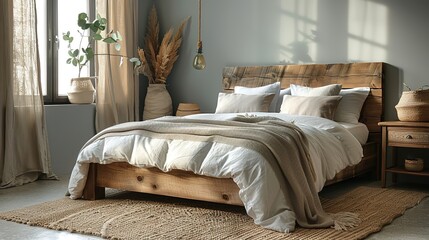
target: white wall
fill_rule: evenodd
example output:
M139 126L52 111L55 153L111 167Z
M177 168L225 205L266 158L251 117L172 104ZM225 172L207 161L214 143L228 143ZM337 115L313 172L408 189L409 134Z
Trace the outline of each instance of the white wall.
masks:
M383 61L397 68L396 75L387 81L386 119L396 119L396 112L394 108L402 91L402 80L415 89L428 83L427 70L429 63L429 29L426 25L429 21L429 1L421 0L301 0L203 0L203 11L202 28L203 48L208 67L203 71L195 71L191 65L196 50L197 32L197 0L156 0L162 33L169 27L178 25L187 15L192 17L185 32L179 59L167 82L175 105L182 101L198 102L204 112L214 112L217 94L222 89L221 76L223 67L234 65L257 65L299 63L329 63L375 61Z

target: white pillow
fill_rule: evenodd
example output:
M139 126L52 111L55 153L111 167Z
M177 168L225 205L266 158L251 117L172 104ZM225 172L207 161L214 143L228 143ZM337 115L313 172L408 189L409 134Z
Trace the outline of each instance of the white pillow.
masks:
M358 124L362 107L370 91L370 87L358 87L360 88L345 89L341 90L339 94L342 98L337 108L334 119L335 121L349 123Z
M280 112L280 109L283 101L283 97L286 95L291 95L291 88L287 88L285 89L281 89L279 95L276 108L276 112Z
M268 94L254 95L231 93L219 93L217 105L215 113L233 113L256 112L268 112L270 104L275 94Z
M270 102L269 112L275 112L276 110L278 100L280 91L280 82L275 83L259 87L250 88L248 87L239 86L235 86L234 91L234 93L252 95L271 94L275 94L271 103Z
M340 96L308 96L310 97L302 96L297 96L285 95L283 98L283 102L281 106L281 113L284 113L294 115L301 115L314 116L326 118L332 120L334 116L338 104L342 97Z
M343 85L339 84L332 84L320 87L313 88L299 85L292 84L290 85L291 91L291 95L296 96L333 96L338 95Z

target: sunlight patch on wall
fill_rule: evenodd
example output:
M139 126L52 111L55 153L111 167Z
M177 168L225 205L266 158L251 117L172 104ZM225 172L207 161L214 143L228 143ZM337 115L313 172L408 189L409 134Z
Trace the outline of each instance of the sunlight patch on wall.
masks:
M371 61L384 61L387 55L386 50L388 31L387 25L388 11L386 6L369 0L359 1L353 0L349 0L348 19L348 29L349 33L348 44L348 60Z
M282 14L280 17L279 41L281 49L279 53L279 59L285 63L309 63L316 59L317 50L317 46L315 42L315 35L317 28L316 26L317 22L317 0L296 0L294 1L281 1Z

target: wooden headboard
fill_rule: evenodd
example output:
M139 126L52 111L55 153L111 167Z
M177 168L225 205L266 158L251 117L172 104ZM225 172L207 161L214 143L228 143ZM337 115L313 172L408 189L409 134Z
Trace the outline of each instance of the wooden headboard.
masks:
M318 87L330 84L342 84L343 89L359 87L370 87L371 91L362 109L360 122L366 124L370 132L369 140L380 142L381 138L381 129L377 123L383 120L383 103L384 63L380 62L370 62L368 63L325 64L287 65L263 66L254 66L246 67L242 66L234 67L225 67L223 71L223 82L225 91L232 91L235 86L257 87L267 85L276 82L281 82L282 89L288 88L290 84L295 84L312 87Z

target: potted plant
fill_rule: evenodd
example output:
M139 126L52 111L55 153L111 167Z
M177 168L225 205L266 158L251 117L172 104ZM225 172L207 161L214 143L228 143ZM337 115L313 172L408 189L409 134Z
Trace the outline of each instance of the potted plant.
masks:
M63 38L68 44L68 53L69 57L66 62L78 68L78 74L77 78L72 78L70 90L68 92L68 98L71 103L94 103L95 90L91 80L96 77L80 77L82 69L93 59L95 55L101 55L94 52L94 45L97 40L109 44L114 44L116 50L119 51L121 47L120 42L122 38L119 32L111 31L103 36L103 32L106 31L107 19L101 17L98 13L96 19L91 22L87 14L83 12L78 14L78 19L77 24L79 28L78 32L79 34L79 43L77 47L72 46L72 44L75 39L69 31L67 33L63 33ZM84 43L84 39L87 39L87 43Z

